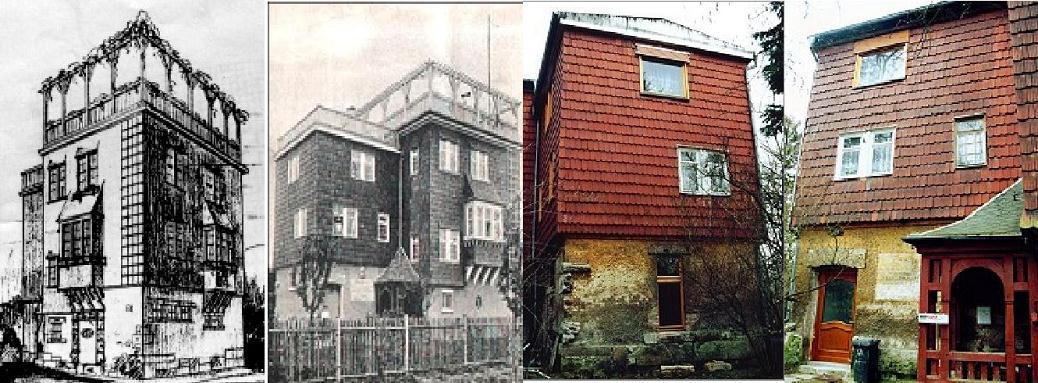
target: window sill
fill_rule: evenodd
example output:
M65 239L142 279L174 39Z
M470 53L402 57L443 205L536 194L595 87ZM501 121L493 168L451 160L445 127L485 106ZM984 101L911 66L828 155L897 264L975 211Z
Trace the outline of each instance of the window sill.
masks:
M446 314L453 314L454 312L454 310L452 309L443 308L442 310L441 308L441 313Z
M883 173L877 174L858 176L840 177L834 177L833 180L836 181L845 181L860 180L864 179L873 178L886 177L893 176L893 173Z
M644 91L640 91L640 95L649 97L660 98L676 101L688 101L691 99L687 95L683 96L669 94L663 93L659 93L646 91L642 90Z
M678 191L681 195L693 197L699 197L703 196L707 197L711 196L716 197L730 197L732 193L698 193L686 191Z
M987 163L979 163L981 164L961 165L956 164L955 169L957 170L964 169L962 170L968 169L972 169L983 168L987 166Z
M905 77L900 78L892 79L882 81L875 83L864 85L859 84L852 87L855 89L864 89L881 86L905 81Z

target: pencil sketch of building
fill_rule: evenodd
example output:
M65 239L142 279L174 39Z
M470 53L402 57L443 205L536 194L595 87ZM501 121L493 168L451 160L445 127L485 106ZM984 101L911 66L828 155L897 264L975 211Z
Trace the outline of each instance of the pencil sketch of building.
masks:
M20 292L10 305L10 325L19 329L24 361L73 374L141 378L176 376L242 367L243 361L242 293L244 284L242 175L249 171L242 161L242 133L250 116L207 74L184 57L161 34L147 13L143 11L95 47L84 47L82 57L42 81L37 98L43 112L35 124L23 128L42 137L37 164L21 172L21 196L23 209L22 272Z

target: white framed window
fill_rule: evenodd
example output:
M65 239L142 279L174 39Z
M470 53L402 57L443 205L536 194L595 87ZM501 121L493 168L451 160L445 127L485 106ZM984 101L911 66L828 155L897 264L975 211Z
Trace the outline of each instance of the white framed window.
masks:
M359 180L373 182L375 181L375 157L373 153L357 150L351 150L351 178Z
M440 140L439 149L439 166L442 171L450 173L457 174L459 170L458 169L458 146L456 143L446 140Z
M445 229L440 229L440 260L444 262L453 263L458 263L460 260L460 248L459 233L457 230Z
M294 237L299 238L307 235L307 209L303 208L297 210L295 217L293 226L294 228Z
M384 213L379 213L377 216L377 240L380 242L389 242L390 236L390 218L388 214Z
M893 159L895 155L895 129L884 129L873 131L854 133L841 136L838 140L835 179L845 179L893 174Z
M412 262L417 262L420 258L420 238L416 235L412 235L410 245L410 258Z
M703 149L678 147L679 191L682 193L700 195L717 195L721 196L730 195L730 187L727 158L723 152Z
M969 167L986 165L986 124L984 115L974 116L956 119L955 123L956 167Z
M906 55L907 44L901 44L865 53L859 54L857 58L858 61L857 86L867 86L901 79L905 78L907 53Z
M358 238L358 210L355 208L344 208L343 210L344 220L343 235L348 238L352 238L354 239Z
M489 181L489 158L487 153L481 151L473 150L470 153L470 173L472 179L482 181Z
M166 150L165 167L165 178L167 183L173 185L177 185L177 178L176 174L177 164L177 154L175 150L171 148ZM83 180L80 178L80 188L82 189ZM80 166L82 173L82 163ZM96 165L96 156L94 162Z
M295 156L290 157L288 161L288 182L291 183L295 181L299 178L300 168L299 159L298 155L293 155Z
M687 71L684 63L651 57L640 56L641 76L641 90L643 93L681 98L688 98L687 84Z
M333 235L337 236L341 236L349 238L357 238L357 209L355 208L342 207L341 205L336 205L333 209Z
M444 289L441 293L442 301L442 305L441 312L446 313L454 313L453 307L454 299L454 290Z
M419 171L420 161L420 150L417 148L415 148L410 151L410 176L414 176L418 175Z
M503 220L502 207L500 206L480 201L473 201L465 204L465 217L466 221L465 234L465 239L478 239L494 241L503 241Z

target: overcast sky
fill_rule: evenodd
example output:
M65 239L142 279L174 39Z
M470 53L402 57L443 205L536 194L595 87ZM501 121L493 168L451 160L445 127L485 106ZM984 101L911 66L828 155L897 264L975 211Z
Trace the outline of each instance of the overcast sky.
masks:
M4 164L0 170L0 275L10 276L9 269L21 270L21 200L18 196L21 171L42 161L36 150L41 149L42 127L42 97L37 93L43 80L83 57L107 37L122 29L142 9L147 11L165 39L197 68L210 74L218 85L235 99L238 106L250 112L251 118L243 128L244 163L263 163L265 131L263 60L265 49L264 7L262 2L250 0L222 1L57 1L0 1L0 57L5 59L0 69L0 160ZM265 242L265 218L264 171L263 167L251 167L244 181L245 205L245 247ZM249 273L265 279L265 247L259 246L246 253L246 268ZM0 302L10 297L18 282L0 277Z
M932 0L907 0L905 1L845 1L831 2L813 1L809 3L802 1L787 1L785 14L786 60L786 70L785 77L786 85L785 106L787 115L802 123L806 115L815 65L815 60L809 48L811 35L835 29L936 2Z

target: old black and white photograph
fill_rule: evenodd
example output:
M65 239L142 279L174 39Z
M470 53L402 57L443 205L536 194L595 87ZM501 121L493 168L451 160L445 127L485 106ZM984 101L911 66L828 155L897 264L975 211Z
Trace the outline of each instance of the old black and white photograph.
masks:
M0 68L0 190L0 380L17 382L159 380L178 381L264 381L266 215L264 77L264 5L253 1L109 2L5 2L0 8L0 57L6 58Z
M520 5L358 4L271 4L269 10L269 54L271 234L269 358L271 382L333 381L510 382L520 379L520 202L521 148Z

